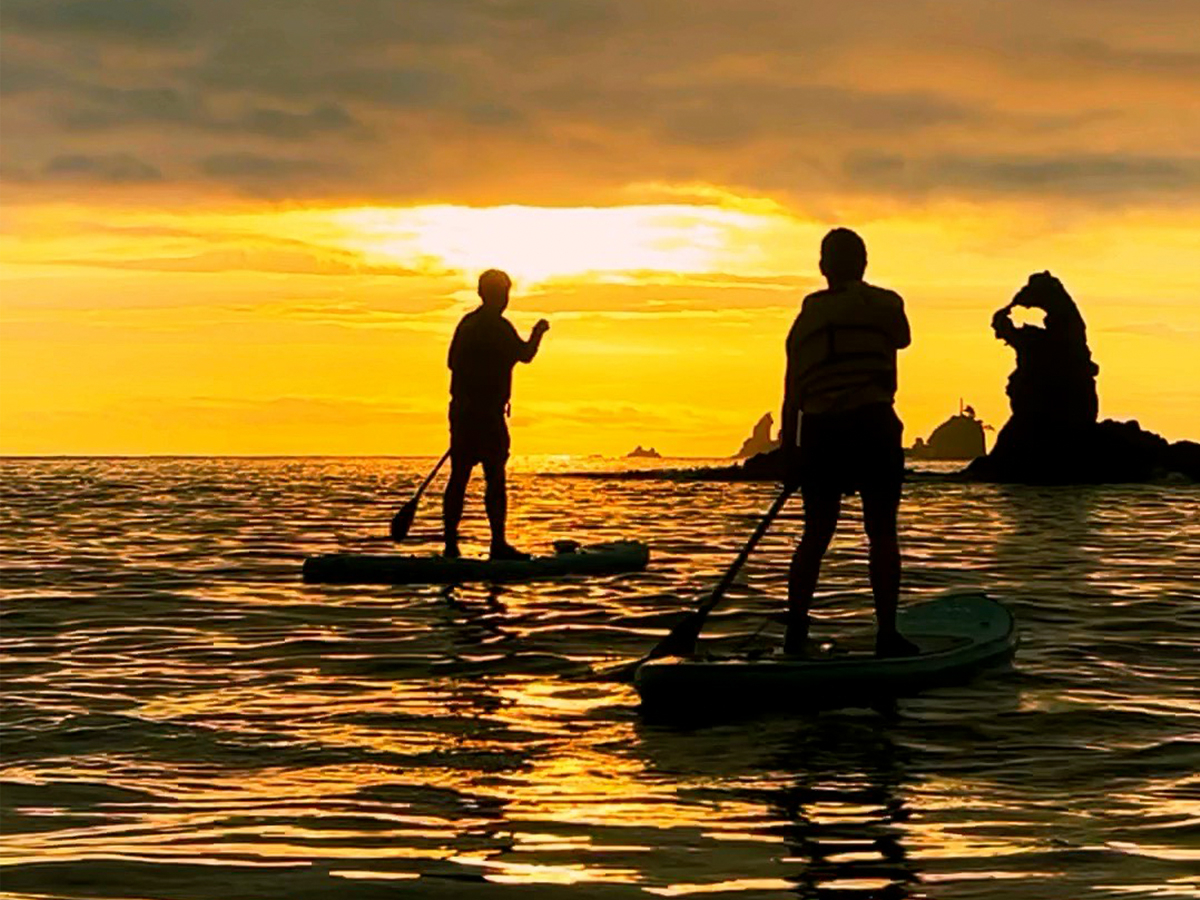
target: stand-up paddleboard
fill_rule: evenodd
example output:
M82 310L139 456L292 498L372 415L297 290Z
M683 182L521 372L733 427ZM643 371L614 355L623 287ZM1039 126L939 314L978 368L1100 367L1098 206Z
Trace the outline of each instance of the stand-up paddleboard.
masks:
M561 549L552 555L536 556L526 561L495 561L479 558L452 559L441 556L419 556L336 554L310 557L303 563L303 579L308 582L351 584L448 584L475 581L522 581L578 574L599 575L641 570L648 564L649 548L639 541L620 541L583 546L569 542L556 542Z
M922 651L916 656L879 658L870 653L840 653L836 649L806 658L772 656L759 658L737 657L666 657L645 662L635 671L634 682L646 712L654 714L694 714L722 707L802 707L851 705L912 693L926 688L962 681L981 669L1008 659L1016 651L1018 636L1013 616L1005 606L981 593L961 593L903 607L898 615L898 629Z

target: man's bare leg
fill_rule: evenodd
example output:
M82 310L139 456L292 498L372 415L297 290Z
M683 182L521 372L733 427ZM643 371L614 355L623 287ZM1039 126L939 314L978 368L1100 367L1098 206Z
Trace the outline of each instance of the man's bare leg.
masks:
M901 559L898 539L897 516L899 501L899 487L895 489L869 489L862 492L864 526L869 542L869 571L875 606L877 625L876 653L881 656L903 656L918 652L918 648L901 636L897 629L896 621L901 573Z
M803 491L804 515L804 531L793 557L789 571L788 594L788 622L783 652L790 654L803 654L809 630L809 611L818 580L821 562L835 531L840 511L841 495L836 491Z
M460 555L458 544L458 531L464 508L465 494L473 466L456 462L452 456L450 473L443 496L444 556L457 559Z
M508 543L506 537L507 493L505 461L501 460L484 461L483 467L486 479L485 503L491 531L491 545L490 558L495 559L521 560L530 558L529 554L519 551Z

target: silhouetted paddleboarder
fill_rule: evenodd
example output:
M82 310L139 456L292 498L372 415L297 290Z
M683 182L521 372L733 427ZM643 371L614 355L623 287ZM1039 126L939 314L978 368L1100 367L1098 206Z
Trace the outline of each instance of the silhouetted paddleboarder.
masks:
M807 296L787 338L787 368L782 424L788 482L802 491L805 530L793 558L789 575L789 616L784 652L801 654L808 635L810 608L822 560L837 526L842 495L861 493L864 524L870 545L869 566L877 620L876 650L879 655L908 655L918 649L897 632L896 619L901 567L897 531L897 514L904 472L901 423L893 409L896 386L896 351L910 345L910 329L899 294L863 282L867 259L865 244L855 232L840 227L829 232L821 243L820 269L829 287Z
M450 346L448 364L452 373L449 417L451 438L450 456L451 470L445 491L443 508L445 556L459 557L458 528L462 516L466 487L475 464L482 464L486 481L485 503L491 531L491 559L528 560L529 556L507 543L505 531L507 510L506 467L510 443L506 420L511 393L512 370L517 362L531 362L549 325L545 319L537 321L527 342L504 316L512 281L506 273L492 268L478 277L478 292L482 304L459 322Z

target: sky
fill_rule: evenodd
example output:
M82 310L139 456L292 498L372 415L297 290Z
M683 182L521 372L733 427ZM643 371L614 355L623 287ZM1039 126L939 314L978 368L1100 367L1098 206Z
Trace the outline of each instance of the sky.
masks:
M446 446L447 346L456 321L474 306L473 281L485 267L506 268L515 281L509 316L523 333L541 316L552 322L538 359L516 372L511 425L515 453L624 453L640 442L672 455L729 455L781 398L784 337L804 295L818 288L817 245L830 226L853 226L869 245L868 279L903 295L915 339L901 355L897 405L910 443L958 409L960 397L998 428L1006 418L1011 351L992 337L988 320L1038 270L1057 274L1082 308L1099 374L1101 416L1136 420L1173 440L1200 436L1200 102L1200 6L1193 0L942 0L823 2L797 0L328 0L6 0L0 10L0 454L437 454Z

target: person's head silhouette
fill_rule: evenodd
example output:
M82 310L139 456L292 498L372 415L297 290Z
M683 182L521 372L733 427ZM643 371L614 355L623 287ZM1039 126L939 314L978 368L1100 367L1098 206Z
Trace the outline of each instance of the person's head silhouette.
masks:
M478 281L478 293L484 306L496 312L503 312L507 306L511 287L511 280L505 272L497 269L489 269L480 275Z
M825 276L831 287L861 280L867 264L867 256L865 244L860 236L852 230L839 227L828 232L821 242L820 272Z

